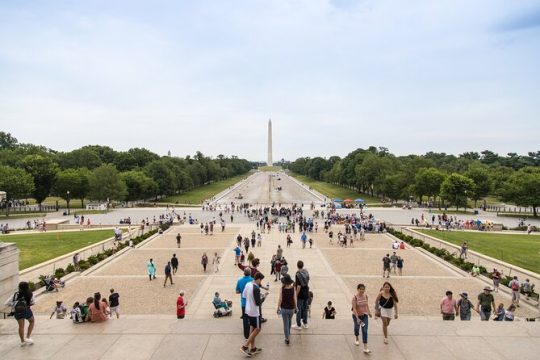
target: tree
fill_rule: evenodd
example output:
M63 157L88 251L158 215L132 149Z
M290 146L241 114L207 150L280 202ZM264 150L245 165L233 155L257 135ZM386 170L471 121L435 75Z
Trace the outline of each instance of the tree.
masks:
M153 179L158 185L158 192L154 195L167 195L172 194L176 190L175 185L175 178L173 173L167 164L161 159L150 162L144 169L144 173Z
M123 200L127 194L127 188L118 171L114 165L110 164L105 164L93 170L89 177L89 197L92 199L102 201L109 200Z
M83 147L83 148L74 150L70 152L66 153L62 153L58 154L59 163L63 169L70 168L81 168L85 167L91 170L96 168L102 165L102 161L97 153L91 148Z
M22 161L24 169L31 174L34 180L34 190L32 194L39 206L41 211L41 203L50 195L53 183L54 183L55 177L59 169L58 165L49 157L37 154L25 156Z
M18 141L17 139L13 137L10 133L6 133L2 131L0 131L0 149L6 149L13 148L17 145Z
M422 169L416 174L415 178L414 187L416 195L420 198L421 202L423 194L429 197L427 198L433 197L434 198L440 194L441 190L441 184L445 181L446 175L442 172L437 169L432 167L433 168L426 168Z
M486 166L478 165L472 165L469 169L464 175L473 180L475 186L471 193L469 197L475 201L475 208L477 205L477 201L487 196L491 191L492 187L492 183L489 170Z
M524 206L531 206L533 210L533 216L537 218L537 209L540 204L540 169L533 167L525 167L516 172L508 179L502 192L503 201L514 201L517 205Z
M466 207L468 194L472 192L474 188L474 182L469 178L459 174L453 173L442 182L441 187L441 197L447 200L456 206L456 211L458 210L460 205Z
M81 199L81 206L84 207L84 199L87 195L89 190L89 185L88 178L90 173L88 169L84 168L78 169L69 169L63 170L57 173L55 182L53 186L53 194L66 200L68 208L71 199ZM69 196L67 195L69 190Z
M130 201L134 201L148 198L152 196L156 195L159 189L158 185L151 177L147 176L144 172L137 170L132 170L120 174L121 178L125 183L127 187L127 195L126 200Z
M0 166L0 190L6 192L7 201L26 198L34 191L34 182L32 176L22 169L5 166ZM9 206L6 206L6 213L9 214Z

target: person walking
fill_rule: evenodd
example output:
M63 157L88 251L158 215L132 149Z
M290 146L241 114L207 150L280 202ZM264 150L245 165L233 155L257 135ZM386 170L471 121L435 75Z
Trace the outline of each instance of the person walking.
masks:
M517 307L519 307L520 297L520 283L517 276L514 276L513 278L508 285L511 288L512 292L512 304L513 304Z
M208 262L208 258L206 254L207 253L203 253L201 260L201 264L203 267L204 272L206 273L206 270Z
M112 317L114 312L115 313L118 320L120 315L119 310L119 295L112 287L110 290L109 300L110 312L111 317Z
M177 273L178 268L179 264L179 261L175 254L173 254L173 258L172 256L170 263L172 267L172 271L173 275Z
M304 232L306 231L304 231L301 236L300 238L302 245L302 249L305 249L307 240L308 240L307 234Z
M80 271L79 260L79 254L78 252L73 255L73 263L75 270L76 271Z
M176 304L177 319L184 319L185 315L185 308L186 308L188 304L186 300L184 298L184 290L181 290L177 299Z
M236 246L233 250L235 254L235 261L234 265L237 266L239 263L240 265L241 248L238 246Z
M247 315L245 314L246 300L243 295L243 292L246 285L247 284L253 281L251 268L245 267L243 271L244 272L244 276L237 280L236 289L236 293L240 295L242 315L241 317L243 321L243 330L244 338L247 340L249 336L250 328L248 320Z
M308 327L308 312L309 290L309 282L310 278L309 273L306 268L304 270L304 264L302 260L297 261L297 271L295 277L295 290L297 297L297 306L298 310L296 316L296 325L291 328L296 329L294 330L307 329Z
M389 278L390 272L390 268L391 260L389 254L385 254L387 255L382 259L383 265L383 278Z
M480 315L482 321L488 321L491 314L495 309L495 305L494 298L492 294L492 289L487 285L484 289L483 293L479 294L478 297L477 310Z
M295 293L294 282L291 277L287 274L281 278L282 286L279 296L277 306L277 311L282 317L285 340L285 344L288 345L290 344L290 332L292 323L292 319L293 315L296 311L296 298Z
M181 238L182 238L179 232L176 237L176 238L177 247L180 248L181 246Z
M18 332L21 343L20 344L21 347L34 344L34 341L30 337L34 328L35 320L31 308L34 304L34 299L32 291L30 289L28 282L19 282L18 291L8 298L5 304L10 307L11 311L14 315L14 317L18 324ZM25 338L25 319L29 322L27 333Z
M147 264L147 271L149 278L150 282L152 279L156 279L156 270L154 262L153 264L153 259L151 258Z
M361 283L357 285L357 293L353 296L352 301L352 315L354 327L355 343L356 347L360 345L359 338L361 327L363 347L364 346L363 352L367 354L371 353L371 351L368 347L368 318L372 316L369 306L368 296L365 291L366 289L364 284Z
M400 276L402 276L402 273L404 262L403 258L400 256L399 255L396 262L397 266L398 274Z
M491 275L494 287L494 291L497 293L499 289L499 286L502 275L495 267L492 272Z
M169 278L171 286L173 285L172 275L172 271L171 262L169 261L165 267L164 271L165 277L164 283L164 287L166 287L166 283Z
M464 292L460 294L460 298L457 302L457 313L459 316L461 321L470 321L471 319L471 310L475 310L476 311L473 304L472 303L468 298L468 293Z
M397 305L399 300L397 294L395 290L389 282L385 282L382 287L376 299L376 317L381 317L383 325L384 343L388 345L388 329L390 322L392 318L397 319L398 317L398 309Z
M260 272L255 274L253 282L246 284L242 296L246 298L246 309L245 311L248 318L248 322L250 326L250 334L244 345L241 346L240 351L249 356L262 352L262 349L255 346L255 340L261 330L261 319L260 308L268 293L261 295L261 283L265 276Z
M455 299L453 299L453 295L452 291L446 291L446 296L442 298L442 299L440 303L440 311L442 315L443 320L454 320L455 316L458 312L458 308L457 303Z
M213 259L213 263L214 273L220 272L219 271L220 257L219 257L217 252L215 252Z

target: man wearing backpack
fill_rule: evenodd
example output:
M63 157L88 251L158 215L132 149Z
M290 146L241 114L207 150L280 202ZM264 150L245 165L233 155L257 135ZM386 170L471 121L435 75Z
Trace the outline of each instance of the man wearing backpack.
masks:
M512 280L510 282L508 286L511 288L512 292L512 304L517 305L515 306L519 307L520 295L520 283L517 276L514 276Z
M296 326L292 326L293 329L298 330L303 329L301 328L308 329L308 313L309 291L309 282L310 278L307 269L304 269L304 265L303 261L299 260L297 264L298 271L296 272L295 279L295 288L297 296L297 303L298 311L296 317Z
M460 320L465 321L470 321L471 319L471 310L475 310L476 312L476 309L474 309L474 305L472 303L468 298L468 293L464 292L460 294L461 298L458 300L457 305L457 313L460 317Z

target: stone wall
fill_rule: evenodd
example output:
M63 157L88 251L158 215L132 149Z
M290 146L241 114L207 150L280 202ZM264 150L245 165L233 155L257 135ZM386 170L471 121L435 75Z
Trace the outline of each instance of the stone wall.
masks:
M19 251L14 243L6 243L0 242L0 307L3 307L4 302L15 292L18 286L19 278Z

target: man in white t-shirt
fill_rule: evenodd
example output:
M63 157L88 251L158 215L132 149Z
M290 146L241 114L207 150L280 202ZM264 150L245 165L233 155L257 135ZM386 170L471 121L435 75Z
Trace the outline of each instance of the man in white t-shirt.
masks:
M242 295L246 300L245 313L247 317L250 328L250 334L245 344L241 346L240 350L244 353L249 356L259 353L263 350L255 347L255 339L261 330L261 324L260 307L264 301L267 294L261 295L261 282L264 278L264 274L257 272L254 277L254 281L245 285Z

